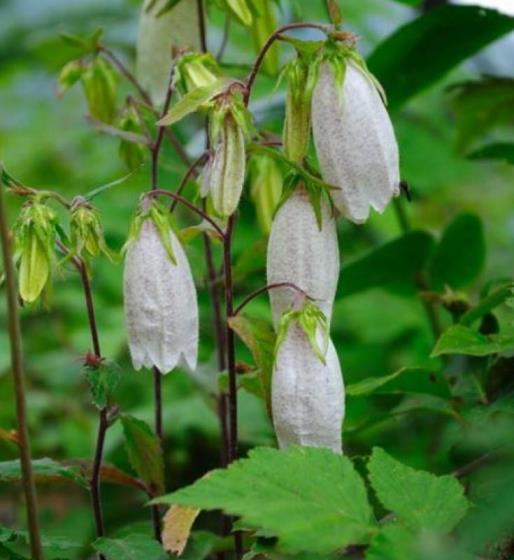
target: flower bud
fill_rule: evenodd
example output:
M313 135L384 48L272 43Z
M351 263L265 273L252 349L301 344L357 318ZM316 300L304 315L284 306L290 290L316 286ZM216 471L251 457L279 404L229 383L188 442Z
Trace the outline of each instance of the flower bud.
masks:
M286 72L288 80L288 86L286 100L286 113L283 137L284 148L286 157L295 162L300 162L306 157L310 141L311 119L311 101L317 75L317 65L299 55L296 59L290 62Z
M116 79L114 71L110 64L97 55L85 68L81 75L82 83L91 116L105 123L112 123L116 114Z
M333 343L329 341L324 364L314 352L307 335L297 322L292 322L284 339L277 352L272 379L272 404L273 422L280 448L285 448L291 445L298 445L329 448L336 453L342 453L342 424L344 416L344 387L340 364Z
M213 208L217 215L223 218L227 218L237 209L244 184L246 163L245 136L244 132L231 113L227 112L224 117L220 128L218 141L216 145L212 162L207 164L211 166L205 177L206 184L202 186L203 192L210 192Z
M70 220L70 232L72 248L71 256L76 255L81 256L84 251L91 257L96 257L101 252L105 254L108 258L112 258L112 254L107 246L104 238L103 229L96 209L94 208L81 197L77 197L74 201L72 206Z
M121 139L119 147L119 156L125 164L127 168L131 171L141 166L145 160L147 150L146 150L144 145L123 139ZM140 133L142 129L140 119L135 110L131 107L127 107L123 113L119 121L118 126L119 129L127 132Z
M38 298L48 281L53 257L56 234L57 217L54 211L44 204L31 200L25 204L13 229L16 251L16 257L19 261L19 289L21 298L25 301L30 303Z
M180 57L177 63L177 75L184 91L189 92L197 88L209 86L217 81L221 75L221 71L214 57L209 53L187 53Z
M253 156L250 175L251 187L251 195L256 209L257 217L261 230L266 235L270 235L272 220L275 210L279 204L282 193L282 187L283 179L281 171L278 165L274 159L266 155Z
M124 275L124 296L125 318L131 357L135 369L156 367L164 374L174 369L183 360L192 370L196 369L198 346L198 311L196 290L187 258L179 241L169 225L164 222L165 214L155 204L149 209L143 211L135 220L126 255Z
M247 26L251 26L253 22L252 12L249 5L247 0L224 0L228 9L243 25Z
M272 225L267 254L267 284L287 282L295 284L311 297L330 321L339 274L340 262L335 221L331 214L331 209L325 199L321 199L321 227L307 193L302 187L298 187L278 210ZM295 291L290 288L277 288L270 291L271 304L274 324L277 325L282 315L294 301Z
M145 0L139 22L137 49L137 75L141 83L149 93L154 103L158 105L162 104L166 96L172 62L173 49L190 49L198 52L201 48L198 30L198 9L196 0L182 0L170 9L167 9L168 0Z
M393 196L399 195L399 161L398 148L391 122L374 80L362 64L356 63L355 58L348 58L341 71L342 83L333 64L325 62L321 64L317 83L312 98L312 123L315 145L324 180L339 189L331 191L334 203L341 213L353 222L362 223L368 218L370 205L377 212L382 212Z

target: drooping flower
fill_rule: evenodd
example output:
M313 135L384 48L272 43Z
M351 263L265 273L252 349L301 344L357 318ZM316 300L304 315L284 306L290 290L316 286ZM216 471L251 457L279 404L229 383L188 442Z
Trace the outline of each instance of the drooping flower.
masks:
M353 222L362 223L368 218L370 207L381 213L393 197L399 194L399 159L398 148L392 124L378 89L378 85L356 53L352 51L350 55L320 63L318 78L312 98L312 126L316 149L324 180L338 189L331 192L334 203L343 215Z
M336 227L328 202L321 198L321 219L319 223L307 192L300 185L290 196L279 209L273 221L267 252L267 284L286 282L293 283L313 299L330 322L334 297L336 292L340 266ZM282 315L292 304L297 294L293 289L285 287L269 290L274 324L277 325Z
M124 297L125 319L132 361L135 369L156 367L163 373L169 373L183 360L191 369L196 369L198 346L198 311L196 290L187 258L179 241L170 226L166 213L154 203L148 208L144 208L136 218L126 254L124 277Z
M333 343L329 340L324 361L315 353L308 335L297 322L292 322L276 354L272 380L272 402L273 422L279 445L282 449L292 445L323 447L330 449L337 453L342 453L342 424L344 416L344 386L340 364Z

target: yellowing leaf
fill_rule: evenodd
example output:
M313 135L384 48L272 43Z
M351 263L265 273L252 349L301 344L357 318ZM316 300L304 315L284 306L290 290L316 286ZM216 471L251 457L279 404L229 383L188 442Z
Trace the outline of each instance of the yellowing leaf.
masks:
M172 505L168 510L163 519L162 542L164 548L167 552L176 554L180 557L187 543L191 530L193 524L201 510L190 506Z

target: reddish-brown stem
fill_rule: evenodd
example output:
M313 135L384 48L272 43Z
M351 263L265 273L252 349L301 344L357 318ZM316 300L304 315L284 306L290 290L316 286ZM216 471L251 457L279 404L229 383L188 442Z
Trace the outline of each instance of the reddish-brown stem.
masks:
M248 104L254 83L265 56L268 51L276 40L280 38L280 35L284 32L295 29L308 28L319 30L326 34L329 30L327 26L320 24L305 22L297 22L293 23L287 24L279 28L272 33L263 46L256 59L249 75L246 81L246 88L244 92L244 99L246 106Z
M205 21L205 17L204 4L203 0L197 0L198 21L200 40L200 46L203 53L207 53L207 43Z
M179 202L201 217L209 223L222 239L225 235L224 231L218 226L218 225L208 214L185 198L171 191L166 190L162 189L155 189L146 194L149 196L167 196Z
M247 304L248 304L254 299L261 294L268 291L279 288L290 288L306 297L306 298L311 299L306 292L297 286L293 283L289 282L281 282L267 285L260 288L251 293L234 309L233 313L233 317L237 316Z
M42 560L43 556L39 523L37 498L32 466L30 443L28 432L26 408L25 383L25 375L23 365L22 342L18 303L18 294L16 286L10 234L7 221L4 198L4 185L1 178L2 170L0 165L0 234L3 254L8 314L8 329L10 342L12 369L15 393L18 436L23 487L25 496L31 553L33 560Z
M182 192L193 175L194 176L199 176L196 168L202 164L207 156L207 152L203 152L189 167L182 179L176 191L176 194L181 195ZM173 213L178 203L178 200L173 200L170 206L170 213Z

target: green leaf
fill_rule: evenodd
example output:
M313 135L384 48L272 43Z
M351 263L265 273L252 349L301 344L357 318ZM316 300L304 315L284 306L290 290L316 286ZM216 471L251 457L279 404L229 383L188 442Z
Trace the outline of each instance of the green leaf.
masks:
M102 361L99 366L85 366L84 370L86 378L89 384L93 403L97 408L102 409L108 405L117 386L121 378L121 372L120 368L115 362L109 361Z
M366 553L365 560L407 560L415 557L414 552L414 536L408 529L401 525L397 524L384 525L380 531L373 539L369 548Z
M445 331L438 340L432 354L433 357L445 354L461 354L475 356L485 356L512 350L514 349L514 334L504 335L491 335L485 336L463 325L454 325Z
M456 92L453 100L453 104L456 115L457 137L457 145L460 150L466 150L475 140L485 137L490 131L502 126L514 124L514 115L512 109L514 105L514 79L494 76L486 76L479 80L457 84L451 88L451 92Z
M373 514L367 499L366 490L362 480L347 457L337 455L327 449L291 447L281 451L269 448L257 448L250 451L248 459L241 459L223 470L217 470L190 486L154 501L160 503L176 503L198 507L208 510L221 509L229 514L238 515L245 526L260 528L277 536L280 548L288 551L327 554L347 545L367 543L374 528Z
M181 120L186 116L198 110L200 106L206 103L213 97L219 93L226 87L226 80L217 80L211 84L201 87L196 88L182 97L157 124L160 126L169 126Z
M461 316L460 321L461 325L470 326L478 319L489 313L494 309L504 303L508 299L514 295L514 284L510 282L495 289L485 297L474 307L469 310Z
M337 298L364 291L371 288L378 287L395 291L412 293L416 291L415 279L416 275L424 266L428 260L434 244L432 236L425 231L413 231L370 251L365 255L342 267L341 276L342 280L339 284Z
M348 385L346 389L346 395L352 397L358 397L373 394L429 394L444 397L450 397L450 393L447 385L441 375L437 372L422 368L403 368L389 375L369 378L356 383Z
M469 504L464 494L464 489L457 479L451 476L437 476L424 471L418 471L399 462L381 449L375 446L367 466L371 483L379 499L383 506L394 513L406 526L415 531L428 531L442 533L450 532L462 518L468 510Z
M514 18L490 9L474 6L445 5L430 11L400 28L378 46L368 59L368 66L381 83L386 92L390 108L397 109L413 96L440 79L454 67L492 42L514 29ZM447 41L442 38L452 38Z
M107 560L164 560L168 557L158 542L153 538L147 535L135 533L120 539L104 538L97 539L93 544L93 548L98 552L106 556Z
M143 421L128 415L122 415L121 418L125 440L126 449L130 463L140 478L147 482L155 493L161 493L164 489L164 467L161 447L159 440L148 425Z
M482 147L474 151L468 155L469 158L475 160L480 160L482 159L489 160L493 159L498 160L503 160L510 164L514 164L514 143L503 143L499 142L497 143L492 143Z
M40 458L32 461L33 472L37 482L49 482L57 480L65 480L75 482L86 486L86 482L77 468L63 465L48 458ZM5 461L0 463L0 482L9 482L21 480L22 476L20 460L13 460L11 461Z
M448 286L454 289L458 289L468 286L478 277L484 267L486 252L483 228L480 218L473 214L460 214L446 229L430 263L430 273L431 285L434 289L439 291Z

